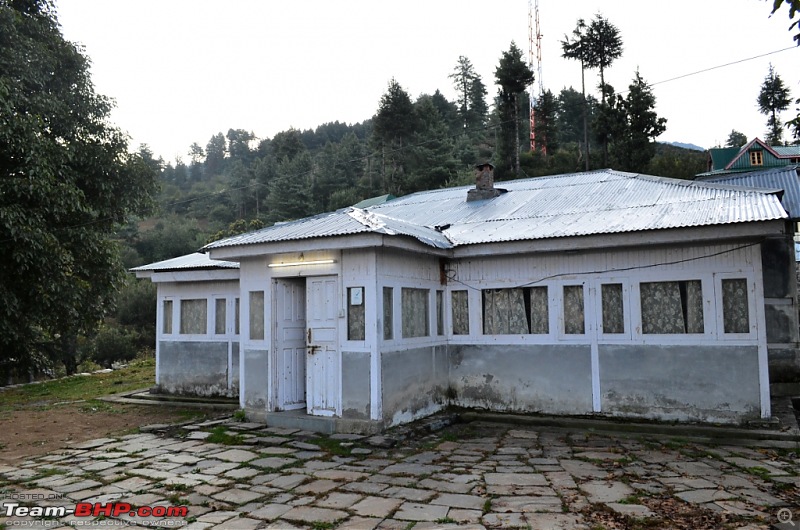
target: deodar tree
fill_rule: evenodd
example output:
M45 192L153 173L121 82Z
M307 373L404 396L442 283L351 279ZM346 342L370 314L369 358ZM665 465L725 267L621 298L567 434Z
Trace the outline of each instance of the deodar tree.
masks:
M779 145L782 140L782 124L779 116L780 112L786 110L791 103L790 92L779 75L774 70L773 66L770 64L768 73L761 87L757 100L758 107L761 113L767 115L767 125L766 140L769 145Z
M111 101L95 93L89 74L89 61L78 48L62 37L51 0L0 0L0 301L0 372L26 374L55 360L63 360L68 372L74 371L77 336L92 333L112 305L116 288L124 274L113 235L116 228L134 213L143 213L149 206L156 187L156 170L139 155L128 153L127 136L108 123Z
M519 103L520 97L534 80L534 74L523 58L522 52L512 40L509 50L502 54L499 65L495 71L496 82L499 86L498 103L501 124L500 131L505 153L513 153L510 159L501 161L507 168L511 167L518 176L520 172L519 152L520 148L520 130Z

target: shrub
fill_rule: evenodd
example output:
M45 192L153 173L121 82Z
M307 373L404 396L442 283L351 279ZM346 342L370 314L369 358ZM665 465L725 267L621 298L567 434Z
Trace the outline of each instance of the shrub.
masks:
M136 338L133 334L117 328L105 327L100 330L95 339L95 351L93 357L94 361L110 369L113 362L126 361L132 360L136 355L137 351L136 344Z

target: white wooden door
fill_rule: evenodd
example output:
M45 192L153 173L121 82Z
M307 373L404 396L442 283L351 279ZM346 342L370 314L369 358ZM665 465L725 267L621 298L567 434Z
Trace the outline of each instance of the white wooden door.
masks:
M306 337L307 355L307 412L312 415L331 416L336 415L339 393L339 354L337 346L338 286L336 277L310 277L306 279L307 305L306 303L307 327Z
M276 328L277 406L278 410L306 409L306 306L305 283L302 279L278 279L275 286L276 306Z

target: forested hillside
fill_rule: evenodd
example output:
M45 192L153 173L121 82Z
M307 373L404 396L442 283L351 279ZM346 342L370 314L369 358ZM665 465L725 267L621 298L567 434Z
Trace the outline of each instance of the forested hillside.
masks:
M439 90L412 98L394 78L389 83L386 92L376 100L376 115L357 124L325 123L312 130L287 129L269 138L259 138L252 132L234 128L214 135L203 145L195 143L187 147L187 157L173 165L154 158L145 145L139 153L161 173L158 215L127 226L120 235L125 265L130 267L193 252L212 239L355 204L363 199L390 193L397 196L424 190L472 183L474 163L491 160L498 180L532 177L585 170L587 156L583 141L583 95L569 86L555 95L547 92L538 108L548 111L537 118L537 139L547 138L547 143L530 150L529 100L526 92L517 93L518 116L504 112L499 94L488 106L486 87L465 58L461 58L452 77L460 93L458 101L449 101ZM633 168L612 159L609 167L678 178L691 178L705 168L705 153L651 142L652 156ZM593 96L587 96L587 122L592 125L589 141L589 169L603 168L601 144L597 140L599 103ZM515 135L520 145L520 169L515 171Z

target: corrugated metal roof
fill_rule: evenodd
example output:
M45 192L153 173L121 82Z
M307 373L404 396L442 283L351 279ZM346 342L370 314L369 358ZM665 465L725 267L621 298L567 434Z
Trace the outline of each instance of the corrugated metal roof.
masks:
M723 183L731 185L753 188L784 190L781 202L784 208L792 219L800 219L800 181L797 164L783 167L743 173L738 173L721 176L704 176L697 179L704 182Z
M211 260L208 254L198 253L194 253L187 255L178 257L129 269L133 272L142 272L146 271L163 272L179 270L218 269L239 269L239 263L219 260Z
M351 208L267 228L248 234L212 243L206 249L358 233L378 233L410 236L436 248L449 248L464 245L505 241L526 240L725 224L781 219L787 216L777 197L762 190L744 189L701 182L678 180L606 170L499 182L495 185L508 191L494 199L466 202L467 187L450 188L416 193L362 210Z
M772 147L779 155L789 157L795 157L800 156L800 145L793 145L789 146L774 146Z

